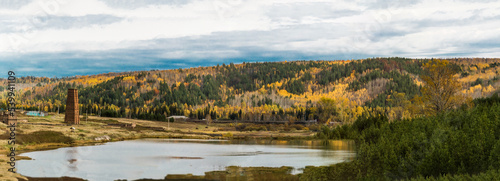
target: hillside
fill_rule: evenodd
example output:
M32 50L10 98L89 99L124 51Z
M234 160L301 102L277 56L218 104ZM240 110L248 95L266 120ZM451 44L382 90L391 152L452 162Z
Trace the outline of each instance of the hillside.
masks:
M63 78L23 77L17 79L18 93L16 99L20 108L27 110L40 110L64 113L67 89L73 87L78 89L81 108L80 113L113 117L135 118L165 121L165 115L185 115L195 119L266 120L280 120L291 121L316 119L320 122L352 122L361 114L383 110L390 119L399 119L417 116L422 113L414 112L409 108L394 103L391 98L398 97L412 104L416 101L414 97L419 95L423 82L419 77L423 72L422 65L430 60L426 59L387 58L375 58L371 59L338 61L301 61L234 64L171 70L158 70L102 74L89 76L80 76ZM471 98L487 97L499 92L500 86L500 59L470 58L448 59L456 77L462 85L460 93ZM326 105L334 105L335 114L331 114ZM1 99L5 101L6 93L4 92ZM4 101L0 106L5 109L6 105Z

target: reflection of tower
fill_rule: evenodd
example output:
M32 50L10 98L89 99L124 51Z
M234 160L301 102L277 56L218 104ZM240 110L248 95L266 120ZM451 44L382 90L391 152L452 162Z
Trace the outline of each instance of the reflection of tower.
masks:
M76 89L68 89L68 92L66 106L65 118L65 122L69 124L79 124L79 116L78 97L78 90Z
M68 148L68 150L66 150L66 155L65 155L67 162L68 160L68 165L67 165L69 170L72 171L78 171L78 168L79 156L77 148L73 147L72 148Z

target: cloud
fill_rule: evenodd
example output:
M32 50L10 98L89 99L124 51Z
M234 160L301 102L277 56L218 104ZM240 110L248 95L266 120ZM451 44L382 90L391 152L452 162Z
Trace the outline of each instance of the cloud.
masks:
M299 0L258 0L254 1L240 0L192 0L188 1L130 0L123 1L107 0L69 1L64 0L50 1L35 0L33 1L1 1L0 7L0 62L12 67L38 75L55 76L96 73L115 71L141 70L149 68L174 68L204 65L213 65L224 62L300 60L305 59L340 59L363 58L377 56L398 56L421 57L446 56L498 57L500 24L500 4L495 1L478 1L472 2L445 0L441 1L426 0L389 2L380 0L368 1L317 0L313 1ZM13 63L6 63L14 60L19 62Z
M161 0L103 0L104 3L108 6L113 8L134 9L150 6L167 5L172 5L179 6L187 4L194 2L193 0L167 0L169 1Z
M18 9L23 6L29 3L32 0L3 0L5 1L0 1L0 9Z
M94 26L105 25L115 23L124 19L109 15L86 15L84 16L47 16L35 17L43 24L37 28L40 30L47 28L56 29L63 29L80 28L90 26Z

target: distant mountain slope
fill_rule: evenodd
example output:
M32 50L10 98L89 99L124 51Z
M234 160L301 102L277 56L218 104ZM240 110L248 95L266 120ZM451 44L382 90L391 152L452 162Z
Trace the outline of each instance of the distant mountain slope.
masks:
M428 59L396 58L378 58L348 61L300 61L232 64L184 69L113 73L57 79L51 78L28 77L20 78L17 84L23 86L18 100L23 109L30 110L42 109L46 111L64 112L67 88L73 87L78 88L81 107L81 113L99 114L103 116L124 117L158 120L165 120L165 115L185 115L192 118L266 120L290 120L321 119L321 113L317 103L323 98L334 99L340 112L336 120L347 121L354 119L363 112L383 107L393 107L387 99L396 93L404 93L405 99L410 100L416 95L420 94L422 66ZM462 93L474 98L490 96L500 89L500 59L460 58L448 60L452 63L451 68L457 72L456 76L463 84Z

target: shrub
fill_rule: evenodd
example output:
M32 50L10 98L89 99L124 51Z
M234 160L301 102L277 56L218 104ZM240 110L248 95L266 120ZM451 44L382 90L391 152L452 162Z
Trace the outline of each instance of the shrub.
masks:
M294 124L289 127L294 128L297 130L303 130L304 128L304 126L299 124Z
M309 130L314 131L320 131L322 126L319 124L312 124L308 126Z
M19 144L26 144L53 143L65 143L69 144L74 142L74 140L70 137L66 136L60 132L50 131L38 131L28 134L20 134L16 135L16 142Z
M342 166L318 167L306 169L304 175L314 174L313 180L400 180L416 178L440 178L437 180L462 180L459 178L497 178L498 173L496 170L500 169L500 113L500 100L495 97L475 100L477 106L469 110L460 109L438 114L438 115L388 123L387 118L383 116L359 118L351 125L345 125L332 128L325 127L317 134L317 138L355 139L357 146L357 156L355 160ZM336 173L344 173L342 167L347 167L357 171L353 177L347 178ZM474 175L482 172L487 172L486 177ZM461 175L456 177L452 175Z
M228 138L232 138L233 136L234 135L230 132L223 134L223 137Z

